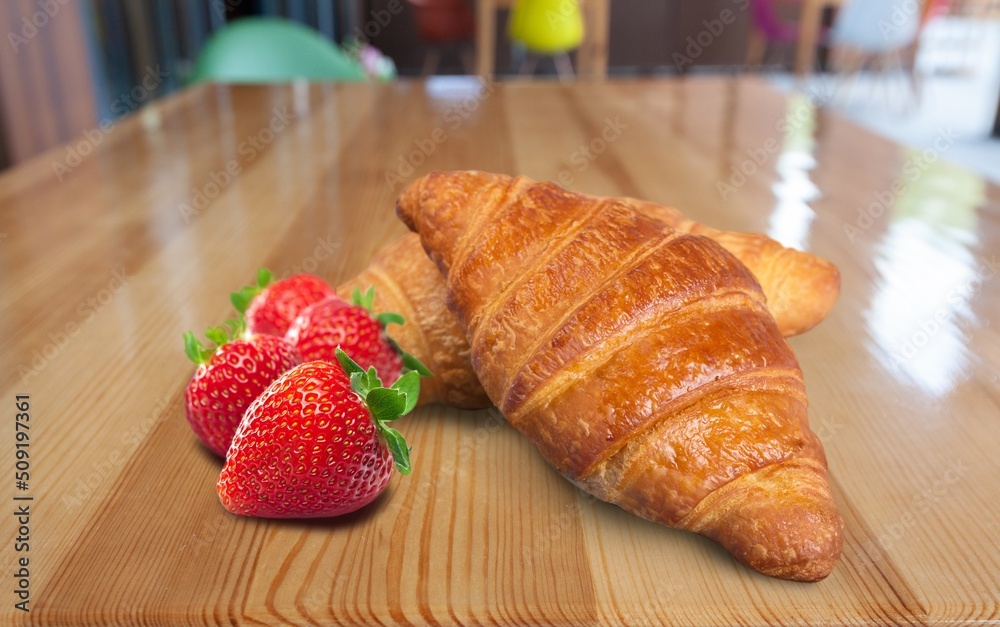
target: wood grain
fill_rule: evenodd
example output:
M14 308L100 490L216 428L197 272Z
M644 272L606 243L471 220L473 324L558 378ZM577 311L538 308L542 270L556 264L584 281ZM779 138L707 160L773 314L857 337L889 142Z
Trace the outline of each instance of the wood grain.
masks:
M31 614L16 611L7 585L0 622L17 624L600 623L618 624L938 624L1000 621L999 462L1000 349L995 322L1000 302L995 251L1000 250L1000 190L939 158L923 167L918 154L876 137L828 112L778 94L756 79L695 79L570 85L493 83L457 78L387 84L254 87L203 86L143 109L128 120L59 184L44 154L0 176L0 386L11 423L15 394L31 394ZM219 322L228 312L227 294L265 264L281 275L306 269L337 283L362 269L376 249L405 230L393 217L393 202L404 183L433 169L477 168L567 182L569 187L594 194L625 194L676 205L701 222L725 229L761 231L834 260L843 271L843 297L831 316L812 332L792 340L807 379L813 428L824 442L846 528L845 556L828 580L810 585L772 580L745 570L707 539L655 525L593 500L561 479L495 412L423 408L399 425L414 447L415 470L368 508L346 518L301 523L241 519L226 514L213 492L221 462L199 445L184 421L182 394L193 368L181 353L181 332ZM8 513L0 524L0 564L9 584L16 562L16 524ZM906 184L883 210L859 226L859 212L887 194L896 180ZM725 195L718 185L742 167L755 172ZM12 424L1 454L9 469L13 464ZM240 173L220 184L229 161ZM194 208L195 192L213 196Z

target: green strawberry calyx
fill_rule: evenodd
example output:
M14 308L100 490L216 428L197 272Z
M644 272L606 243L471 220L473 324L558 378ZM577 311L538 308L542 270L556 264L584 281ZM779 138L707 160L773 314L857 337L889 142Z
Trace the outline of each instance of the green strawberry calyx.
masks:
M370 286L366 292L362 293L359 287L355 287L352 293L352 303L366 309L379 323L384 329L390 324L404 324L405 320L400 314L392 312L384 312L376 314L374 310L375 286Z
M243 315L246 311L250 304L257 295L270 285L273 280L273 275L267 268L261 268L258 272L256 284L252 284L244 287L238 291L230 294L230 300L236 311Z
M366 292L362 293L359 287L355 287L352 293L352 303L365 309L377 320L384 332L388 324L395 324L402 325L406 322L402 315L392 312L384 312L376 314L374 310L375 286L370 286ZM404 373L415 372L420 376L429 377L433 376L430 370L415 357L405 351L386 332L386 337L393 350L400 355L404 368Z
M205 346L191 331L184 333L185 352L189 359L196 364L201 365L206 364L220 347L243 336L245 332L243 316L226 320L224 325L208 328L204 334L213 345Z
M339 348L335 351L337 358L345 372L349 375L352 389L367 405L378 433L384 439L399 472L404 475L411 474L410 450L401 434L387 423L395 420L408 413L416 406L420 390L420 373L414 370L404 373L390 388L383 387L374 367L365 370Z

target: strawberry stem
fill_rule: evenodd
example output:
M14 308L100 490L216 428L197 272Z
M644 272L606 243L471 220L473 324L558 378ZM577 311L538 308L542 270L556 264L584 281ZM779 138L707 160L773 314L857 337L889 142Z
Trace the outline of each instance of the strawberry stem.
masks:
M241 336L245 330L245 325L242 317L227 319L223 325L208 328L205 332L205 336L215 345L207 347L200 342L191 331L184 333L185 353L191 361L199 365L206 364L219 347Z
M375 288L372 284L363 294L358 286L352 292L352 303L362 307L374 315L373 307L375 295Z
M370 368L366 371L362 368L342 350L338 347L336 354L338 361L350 378L352 390L364 401L370 412L378 433L384 440L400 473L408 476L412 470L409 455L411 450L400 433L387 424L410 412L416 406L420 389L420 373L415 371L407 372L388 388L383 387L374 367Z
M375 286L371 285L363 294L359 287L355 287L351 296L353 304L361 306L374 316L384 332L388 324L402 325L406 322L402 315L392 312L383 312L376 315L374 311ZM430 370L416 358L406 352L386 333L386 338L394 351L401 356L405 372L410 371L416 371L420 376L429 377L433 376Z
M405 321L402 315L390 312L384 312L374 316L383 329L389 324L397 324L402 325Z
M195 337L193 333L189 331L184 334L185 352L188 358L196 364L201 365L207 362L215 352L215 348L208 349Z
M385 439L388 447L393 457L397 468L403 476L411 474L412 469L409 455L411 448L407 446L404 438L396 429L384 424L380 424L380 432Z
M273 275L267 268L261 268L258 272L256 284L249 285L242 288L238 291L230 294L230 300L236 311L243 315L246 311L253 299L271 283L273 279Z
M395 340L387 336L387 338L391 346L401 357L404 368L404 373L411 371L415 372L424 377L432 377L434 376L430 370L415 357L403 350Z

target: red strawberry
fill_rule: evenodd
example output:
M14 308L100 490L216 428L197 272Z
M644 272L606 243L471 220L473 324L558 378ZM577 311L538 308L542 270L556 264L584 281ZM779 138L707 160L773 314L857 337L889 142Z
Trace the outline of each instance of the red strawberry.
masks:
M298 274L271 284L272 275L267 269L260 269L257 284L248 286L230 295L233 306L245 317L247 328L250 333L263 333L280 336L284 336L293 320L308 306L335 295L334 290L324 281L318 277L308 274Z
M297 366L280 377L249 407L235 437L216 487L223 506L234 514L272 518L308 518L336 516L354 511L373 501L386 488L395 465L403 475L410 473L409 451L402 436L387 423L411 411L419 395L419 373L410 371L389 388L384 388L372 369L366 373L342 351L337 351L340 362L311 361Z
M383 381L394 382L400 375L404 365L403 355L396 345L386 335L384 328L387 323L403 323L402 317L396 314L385 313L374 316L371 309L374 298L374 288L370 288L364 296L355 289L354 304L349 303L338 297L334 296L306 308L290 326L286 339L297 347L307 361L315 360L336 361L335 351L339 347L363 368L374 367Z
M232 340L232 335L237 334L241 326L239 322L231 322L230 333L223 327L209 329L205 334L218 345L207 349L189 332L184 335L187 356L199 366L188 384L185 395L186 416L195 433L207 447L224 457L247 407L281 374L302 362L301 356L297 349L282 338L260 334Z

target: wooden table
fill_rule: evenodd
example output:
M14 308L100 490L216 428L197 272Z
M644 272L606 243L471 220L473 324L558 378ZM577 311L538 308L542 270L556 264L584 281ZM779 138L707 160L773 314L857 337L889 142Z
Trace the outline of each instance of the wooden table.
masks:
M584 39L577 53L577 76L586 79L602 79L606 77L608 65L608 46L610 15L610 0L587 0L582 2L582 11L585 29ZM512 7L516 0L476 0L476 71L479 76L491 77L495 71L496 25L496 14L499 9ZM570 2L581 2L581 0L566 0Z
M66 159L66 149L51 151L0 176L4 444L0 456L7 471L0 562L4 576L0 623L121 625L183 623L395 623L850 624L1000 620L1000 341L997 315L1000 310L1000 189L942 161L922 168L919 156L831 114L779 95L758 79L694 78L567 86L505 83L482 93L475 79L304 87L199 87L153 105L108 131L97 148L58 181L52 163ZM221 463L198 445L183 417L183 389L194 368L182 354L181 332L221 321L229 310L226 295L267 265L281 275L305 268L338 282L362 269L377 248L405 231L392 215L399 183L435 169L476 168L564 180L579 191L646 197L681 207L695 218L722 228L763 231L832 259L843 271L843 296L831 316L812 332L792 340L810 391L812 425L825 444L847 533L843 558L829 579L813 585L777 581L747 571L709 540L652 524L590 499L559 476L494 412L425 407L398 425L414 448L415 471L365 511L331 522L280 522L238 518L224 513L213 490ZM14 489L16 395L30 395L30 482L26 491ZM15 496L30 496L29 554L16 551ZM30 616L14 609L18 557L30 557ZM890 198L901 180L911 190ZM733 168L754 173L741 183ZM733 184L723 200L719 180Z

